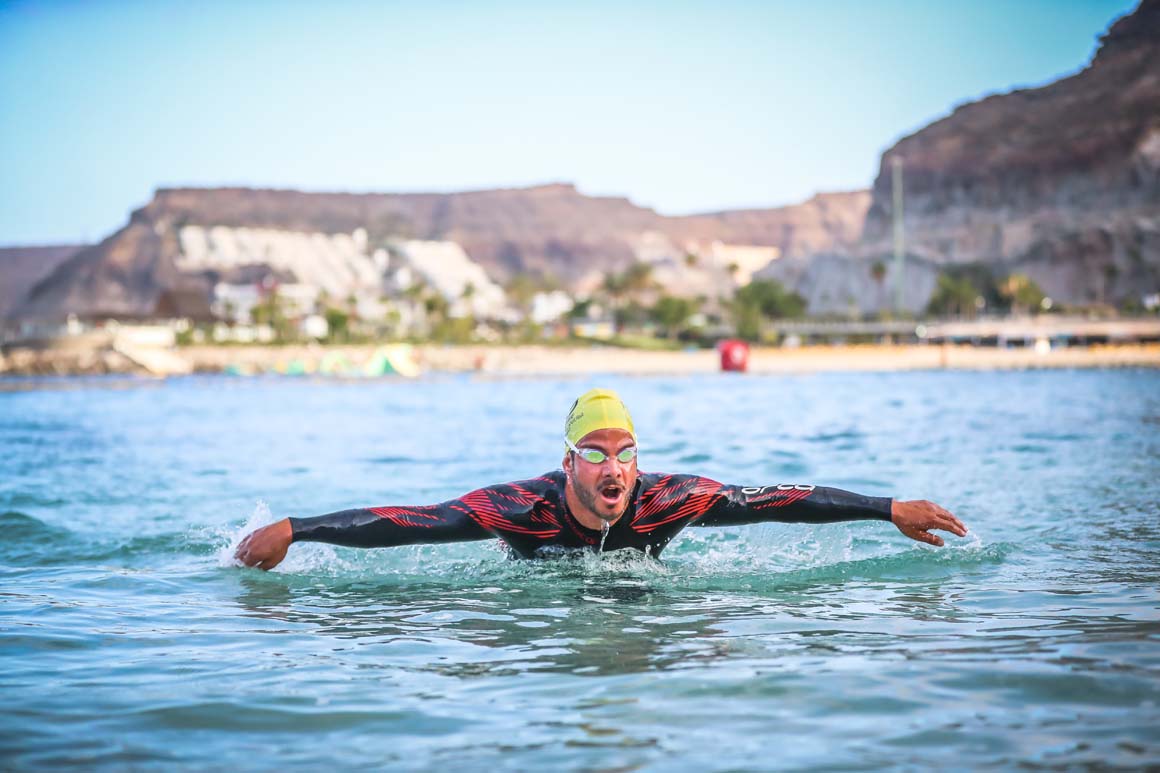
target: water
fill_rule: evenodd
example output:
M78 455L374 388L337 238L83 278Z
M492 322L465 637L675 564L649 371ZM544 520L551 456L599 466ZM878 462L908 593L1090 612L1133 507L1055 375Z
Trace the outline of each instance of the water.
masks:
M303 380L196 378L159 383L110 380L6 381L0 394L0 768L154 769L181 766L253 769L337 767L673 770L1144 765L1160 764L1160 372L1086 372L843 374L790 377L332 383ZM351 506L435 502L484 484L534 475L559 466L563 416L575 395L596 384L618 388L635 413L643 469L697 472L735 483L805 482L941 501L973 530L939 550L908 541L886 523L687 529L656 563L616 552L552 562L513 562L492 542L368 551L299 544L271 574L232 567L230 549L251 528L288 515L310 515Z

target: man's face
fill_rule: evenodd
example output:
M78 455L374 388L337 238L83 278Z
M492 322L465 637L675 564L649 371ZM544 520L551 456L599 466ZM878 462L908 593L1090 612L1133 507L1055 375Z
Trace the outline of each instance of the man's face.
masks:
M602 462L594 464L587 461L577 454L569 452L565 457L563 464L578 500L591 514L604 521L614 521L624 513L637 478L637 462L635 458L626 464L615 459L619 451L637 445L631 434L622 429L605 429L591 432L575 444L579 449L592 448L603 451L607 458Z

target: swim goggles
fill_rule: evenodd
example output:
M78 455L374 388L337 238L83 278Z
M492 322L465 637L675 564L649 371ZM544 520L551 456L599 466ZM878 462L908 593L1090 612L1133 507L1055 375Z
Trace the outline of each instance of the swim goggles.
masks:
M578 455L585 461L592 464L598 464L602 463L609 458L609 455L598 449L588 447L582 448L577 448L569 439L565 438L565 442L569 449ZM636 446L630 446L623 449L613 456L621 463L626 464L631 462L636 458L638 451Z

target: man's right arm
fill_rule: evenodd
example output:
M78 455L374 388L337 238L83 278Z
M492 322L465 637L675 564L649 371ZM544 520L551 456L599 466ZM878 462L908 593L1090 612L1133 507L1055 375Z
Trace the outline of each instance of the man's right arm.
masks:
M431 506L365 508L345 510L310 518L288 518L257 530L246 537L239 546L234 556L244 564L268 570L280 563L292 542L311 541L354 547L386 547L411 544L480 540L494 536L471 517L469 507L458 499Z

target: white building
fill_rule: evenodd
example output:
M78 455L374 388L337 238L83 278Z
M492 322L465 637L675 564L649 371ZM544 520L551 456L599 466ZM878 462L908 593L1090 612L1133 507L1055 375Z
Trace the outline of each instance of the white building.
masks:
M537 324L545 324L559 320L573 308L574 304L572 298L565 292L558 290L546 293L538 293L533 296L530 316L532 321Z
M396 248L406 259L412 270L448 301L451 315L460 317L470 315L490 319L501 319L510 316L503 289L491 279L481 265L472 260L459 244L449 241L430 241L411 240L398 243Z
M207 227L188 225L178 231L180 251L176 261L179 270L189 272L210 270L225 271L252 266L267 266L293 275L300 284L311 285L338 299L368 293L378 294L387 257L385 253L369 255L366 230L359 228L350 233L303 232L264 228Z

